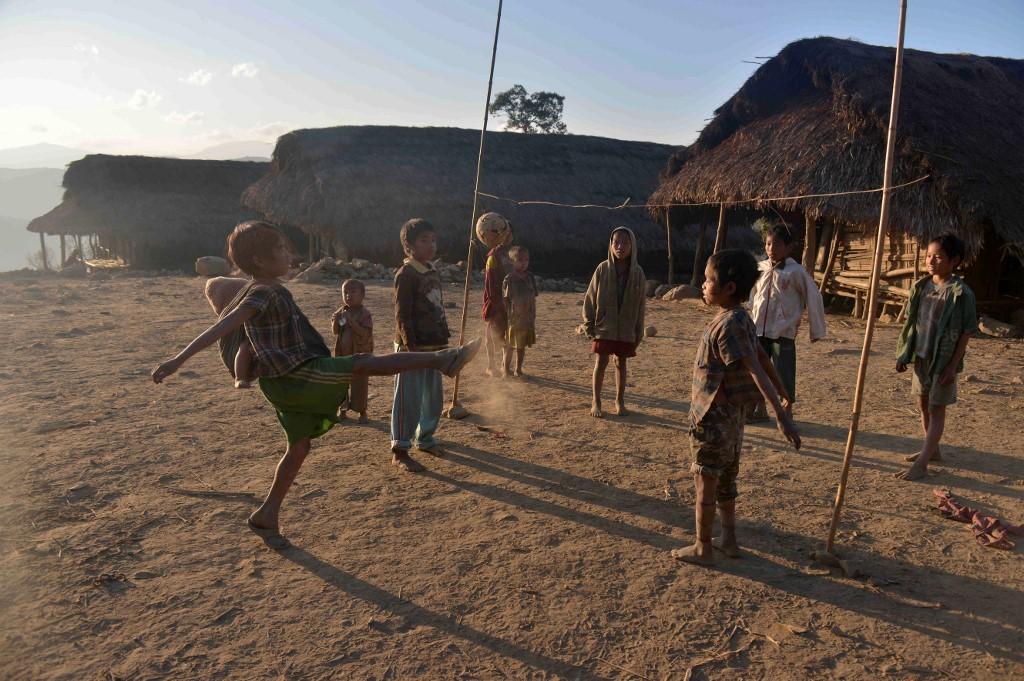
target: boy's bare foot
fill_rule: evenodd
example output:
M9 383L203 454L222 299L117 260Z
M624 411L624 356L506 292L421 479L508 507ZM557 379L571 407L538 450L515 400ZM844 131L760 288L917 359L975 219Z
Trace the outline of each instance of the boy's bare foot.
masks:
M597 418L603 418L603 413L601 404L598 402L594 402L591 409L590 413L592 417Z
M473 360L482 345L482 339L477 338L453 350L453 357L447 365L442 371L445 375L451 378L457 375L466 364Z
M513 373L514 376L518 378L523 378L524 374L521 368L517 368Z
M723 536L713 543L713 546L721 551L730 558L737 559L742 558L743 554L735 538L728 538Z
M930 462L941 461L943 460L941 454L941 449L936 449L935 454L930 458ZM915 462L918 458L921 453L920 451L912 455L905 457L905 461L910 462Z
M361 412L358 418L358 423L361 424L365 424L369 422L369 418L366 412Z
M631 413L625 407L623 402L616 402L615 409L615 414L619 416L627 416Z
M697 541L692 546L671 550L671 556L676 560L704 566L712 566L715 562L713 554L713 548L710 542L704 543Z
M423 466L409 456L408 452L400 450L393 452L393 456L391 463L398 468L407 472L421 472L425 470Z
M252 387L251 381L242 379L236 379L234 382L234 387L237 389L248 389Z
M268 524L258 516L259 510L250 516L247 520L247 524L248 528L260 537L268 547L277 550L283 550L290 548L291 544L280 532L275 521L272 526Z
M922 479L929 475L928 471L927 464L923 464L919 461L917 461L906 471L900 472L893 475L897 478L910 481Z
M418 450L439 458L444 457L447 453L440 444L435 443L424 446L417 446Z

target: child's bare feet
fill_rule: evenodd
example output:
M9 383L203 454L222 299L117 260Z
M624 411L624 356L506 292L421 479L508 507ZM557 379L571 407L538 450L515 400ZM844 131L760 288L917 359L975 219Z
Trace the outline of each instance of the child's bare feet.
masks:
M439 458L444 457L447 453L440 444L436 443L428 445L422 446L417 446L418 450Z
M601 404L598 400L592 403L592 407L590 413L592 417L599 418L603 418L603 413Z
M483 339L477 338L465 344L453 349L445 351L451 353L451 359L442 371L447 377L454 378L466 364L473 360L479 350Z
M359 417L357 422L360 424L365 424L369 422L369 418L366 412L365 411L360 413Z
M743 555L737 541L734 528L731 532L728 528L723 528L722 535L713 545L724 553L730 558L738 559Z
M942 461L941 450L937 448L935 454L930 458L930 462ZM918 458L921 453L920 451L912 455L905 457L905 461L910 462L915 462Z
M242 379L236 379L234 382L234 387L237 389L248 389L252 387L251 381Z
M697 541L691 546L672 550L671 555L675 560L706 566L710 566L714 564L713 547L710 542L704 542Z
M280 533L277 519L271 517L260 510L256 510L247 520L247 524L248 528L260 537L268 547L277 550L284 550L291 546L290 542Z
M401 450L393 450L393 456L391 464L406 472L421 472L425 470L423 466L409 456L408 452Z
M919 459L906 471L901 472L894 474L896 478L910 481L922 479L929 475L928 471L927 463L920 459Z
M631 413L626 409L624 402L617 401L615 407L615 414L619 416L627 416Z
M513 376L517 378L523 378L524 374L521 368L516 368L513 373Z

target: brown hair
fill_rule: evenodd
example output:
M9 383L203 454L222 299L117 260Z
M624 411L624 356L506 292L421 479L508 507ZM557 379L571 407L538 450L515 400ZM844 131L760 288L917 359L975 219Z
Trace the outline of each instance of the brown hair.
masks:
M233 264L244 272L252 276L259 276L262 272L256 261L256 257L268 258L282 239L290 249L290 243L285 235L269 222L258 220L250 220L238 224L227 238L227 254L229 259Z
M509 248L508 253L509 258L513 260L518 258L519 255L522 254L528 257L530 254L528 249L524 246L516 245Z
M353 278L349 278L342 282L341 288L344 289L346 285L352 286L360 290L365 294L366 290L364 282L358 279Z

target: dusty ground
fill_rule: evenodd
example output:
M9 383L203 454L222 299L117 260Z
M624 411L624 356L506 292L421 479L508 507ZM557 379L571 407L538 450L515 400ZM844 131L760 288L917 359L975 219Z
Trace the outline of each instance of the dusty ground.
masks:
M1024 573L1020 553L980 548L965 527L932 513L932 487L943 486L1012 522L1024 522L1023 344L989 339L971 341L961 403L951 410L943 464L925 484L896 481L892 475L920 442L907 376L891 372L895 327L879 327L859 445L838 545L872 580L830 574L807 558L826 532L848 422L862 327L844 318L830 317L832 339L812 346L801 337L798 418L806 443L799 455L787 450L771 426L749 427L741 476L741 537L750 553L715 570L676 565L667 551L692 539L692 484L681 463L689 455L684 425L694 341L711 313L696 303L651 303L650 318L660 331L631 365L630 417L595 421L587 415L591 354L572 330L579 317L578 294L543 294L538 346L527 355L528 382L485 381L479 361L464 375L465 403L476 415L442 425L450 456L422 459L430 470L416 477L388 466L386 423L390 381L371 382L371 425L338 427L317 443L285 507L282 522L295 547L275 554L245 529L244 520L267 488L284 439L258 391L235 391L213 350L199 356L161 387L151 384L148 372L211 322L197 277L98 281L0 281L2 428L5 443L0 502L0 677L16 679L284 678L403 679L681 679L693 665L692 679L918 678L1001 679L1024 676ZM338 290L297 284L294 294L312 320L325 332ZM373 285L368 298L383 348L392 330L388 288Z

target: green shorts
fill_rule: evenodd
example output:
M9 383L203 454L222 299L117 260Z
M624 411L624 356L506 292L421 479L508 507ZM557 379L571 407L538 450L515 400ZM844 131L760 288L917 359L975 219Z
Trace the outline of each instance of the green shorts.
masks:
M948 385L944 386L939 383L939 374L929 374L927 361L921 358L917 358L914 363L913 369L912 390L913 395L922 396L927 395L929 404L934 405L951 405L957 402L957 378L955 374L953 381Z
M354 362L354 356L337 357L321 357L310 360L289 373L278 377L260 377L259 384L264 396L274 407L280 424L286 433L289 445L305 438L315 438L324 435L338 422L337 409L348 398L349 388L352 379Z
M718 501L732 501L738 496L736 481L738 472L744 425L747 417L747 409L744 405L725 404L713 404L698 423L690 428L690 447L694 460L690 468L691 472L718 478L716 497Z

